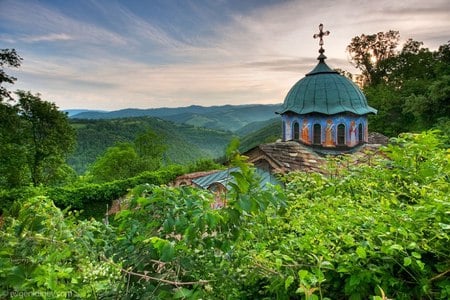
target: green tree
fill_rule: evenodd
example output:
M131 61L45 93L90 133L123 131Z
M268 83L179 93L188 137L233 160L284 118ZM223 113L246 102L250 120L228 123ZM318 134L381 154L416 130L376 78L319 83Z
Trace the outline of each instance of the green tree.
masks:
M433 52L423 46L422 42L409 39L405 42L401 49L397 50L399 36L398 31L392 31L370 35L363 35L353 38L351 43L347 48L356 67L360 69L365 79L364 91L370 104L378 110L378 115L369 116L371 129L385 134L389 136L395 136L402 132L427 130L435 126L439 122L444 125L450 113L448 78L450 71L450 48L448 44L441 46L438 51Z
M350 44L347 46L347 50L350 54L351 60L355 67L362 71L363 79L363 84L371 84L375 80L377 67L380 62L395 55L395 51L398 45L400 36L398 31L391 30L387 32L379 32L376 34L367 35L363 34L352 39Z
M14 210L11 214L4 217L4 223L0 224L0 294L2 299L66 299L70 298L83 299L103 299L116 293L122 286L120 268L107 263L102 259L110 244L106 243L109 230L105 225L92 219L88 221L78 221L72 213L65 214L48 199L44 197L36 197L17 204Z
M0 52L0 187L12 187L19 186L28 181L26 174L24 149L23 149L21 140L22 134L20 120L17 109L5 100L12 100L11 93L1 84L5 83L12 84L16 81L16 78L6 73L3 67L19 67L22 59L14 49L1 49Z
M124 179L135 176L145 171L153 171L159 169L161 165L163 155L167 147L164 143L162 138L156 134L152 130L148 130L138 135L133 143L122 142L108 148L104 154L98 159L94 163L90 169L90 174L95 182L105 182L120 179Z
M11 94L6 88L2 86L3 83L7 83L12 84L16 81L15 77L7 74L4 70L4 66L16 68L20 66L22 59L17 53L14 49L0 49L0 103L5 99L12 100Z
M163 159L163 155L168 147L164 142L162 137L151 130L147 130L147 131L138 135L135 139L133 143L135 150L139 157L140 170L144 171L151 171L160 168Z
M133 176L137 174L139 166L138 165L138 156L132 144L128 143L119 143L115 145L117 146L109 147L104 154L98 159L95 162L90 169L90 174L95 182L106 182L121 179L125 179Z
M21 91L17 91L18 100L15 106L21 121L22 134L20 138L26 154L26 161L33 186L52 184L56 183L68 175L67 172L72 173L64 161L74 148L75 142L75 132L69 123L67 115L59 110L55 104L41 99L39 94L34 95L29 92Z

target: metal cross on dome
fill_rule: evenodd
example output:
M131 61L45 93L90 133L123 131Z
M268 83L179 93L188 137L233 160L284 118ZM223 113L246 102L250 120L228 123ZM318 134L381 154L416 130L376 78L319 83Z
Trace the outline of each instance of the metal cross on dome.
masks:
M322 55L325 51L322 46L323 46L323 38L324 36L328 36L330 33L330 31L323 31L323 24L320 24L319 27L319 33L313 35L313 38L320 38L319 41L319 47L320 45L319 53Z

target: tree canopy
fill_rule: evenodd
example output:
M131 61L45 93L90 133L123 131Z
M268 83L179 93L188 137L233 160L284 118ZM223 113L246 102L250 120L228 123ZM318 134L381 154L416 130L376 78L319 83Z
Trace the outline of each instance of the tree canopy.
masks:
M38 94L34 95L29 92L17 91L18 101L12 106L4 105L3 110L9 122L2 123L2 130L5 134L6 138L2 146L1 159L4 163L1 177L5 187L15 187L28 184L29 180L35 186L42 184L55 184L64 180L64 178L72 172L66 164L65 160L74 148L75 140L75 133L68 121L66 114L58 110L54 103L43 101Z
M2 86L3 83L7 83L12 84L17 80L14 76L9 75L5 72L4 67L10 67L17 68L20 66L22 59L17 53L15 49L0 49L0 103L5 99L13 100L11 94L6 88Z
M438 50L432 51L424 47L422 42L408 39L401 48L397 49L400 37L398 31L392 31L370 35L363 35L353 38L347 49L355 66L361 70L363 77L363 88L370 104L378 110L378 115L370 116L370 130L381 132L389 136L395 136L402 132L406 132L426 130L435 127L443 127L439 124L447 124L450 114L450 95L449 86L450 66L449 52L450 43L440 46Z
M151 130L147 131L138 135L135 139L133 143L122 142L108 148L105 153L94 162L90 169L89 175L94 182L104 182L133 177L145 171L152 171L157 169L161 166L163 155L167 148L161 137L157 135Z
M221 209L213 209L214 195L204 190L186 187L180 188L147 184L136 186L128 196L123 209L108 225L94 220L79 221L57 209L50 199L44 197L32 198L18 204L0 225L0 289L8 295L23 293L37 293L39 299L51 294L55 298L180 299L448 299L450 295L450 264L448 202L450 167L447 150L442 145L440 136L433 131L420 134L403 134L384 149L382 155L374 155L369 165L352 166L344 157L334 163L333 176L300 172L288 174L284 188L271 186L261 187L253 169L244 163L235 150L237 145L233 142L227 154L242 167L242 172L233 172L234 179L226 195L227 205Z

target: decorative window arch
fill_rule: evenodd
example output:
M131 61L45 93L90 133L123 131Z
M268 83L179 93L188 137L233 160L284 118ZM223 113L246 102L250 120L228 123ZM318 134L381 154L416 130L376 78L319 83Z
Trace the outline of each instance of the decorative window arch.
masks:
M364 142L364 137L363 124L361 123L359 123L358 128L358 142L360 143Z
M341 123L337 127L337 145L346 145L346 138L345 125Z
M292 135L294 140L299 140L300 138L300 127L298 121L295 121L293 124L293 133Z
M316 144L320 145L322 141L321 136L321 125L317 123L313 125L313 144Z

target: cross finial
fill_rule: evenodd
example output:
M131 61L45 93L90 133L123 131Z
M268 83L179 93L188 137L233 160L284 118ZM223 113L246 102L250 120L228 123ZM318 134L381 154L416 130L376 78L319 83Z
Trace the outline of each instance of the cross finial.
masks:
M323 62L326 57L323 53L325 52L325 51L322 46L323 46L323 38L324 36L328 36L331 33L327 30L328 31L323 31L323 24L320 24L319 27L319 33L313 35L313 38L319 38L319 44L320 48L318 52L320 53L318 60L322 61Z

